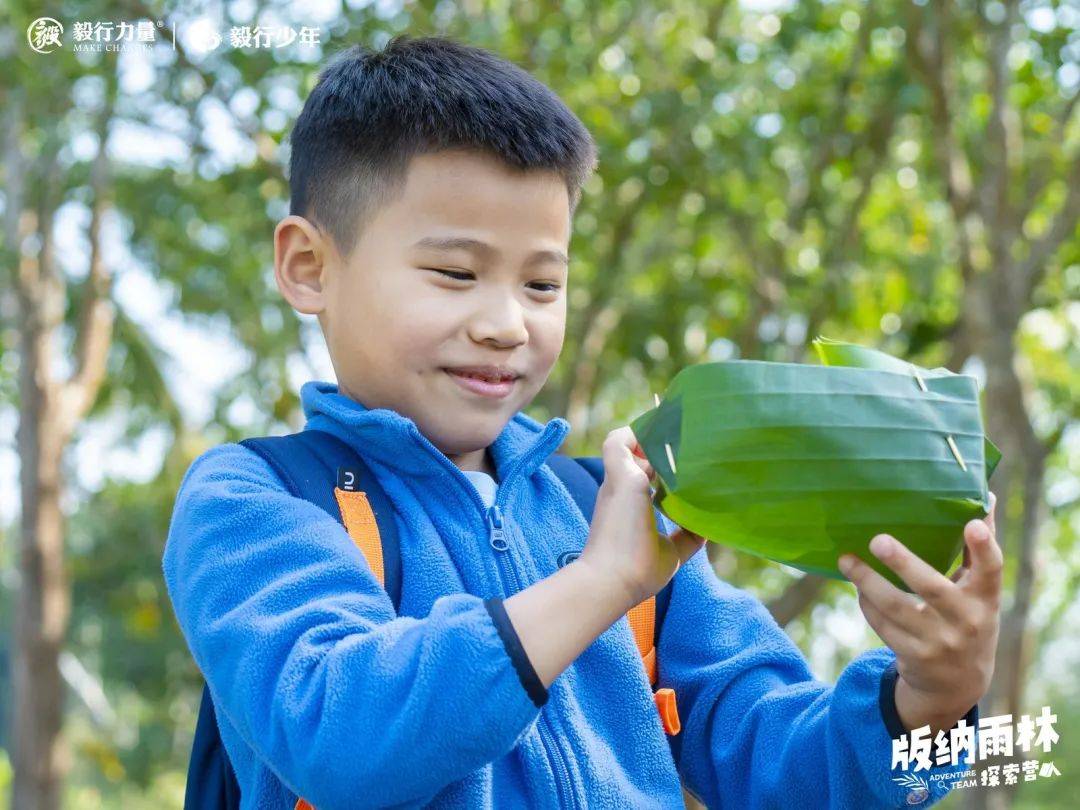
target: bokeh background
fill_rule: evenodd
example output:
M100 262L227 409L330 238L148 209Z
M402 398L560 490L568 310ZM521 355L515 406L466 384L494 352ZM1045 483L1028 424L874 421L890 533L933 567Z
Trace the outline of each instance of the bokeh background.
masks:
M563 414L573 425L569 451L596 454L605 433L639 415L681 366L737 358L814 362L807 346L815 334L872 345L919 363L974 374L982 384L988 432L1005 454L992 482L1007 565L998 668L982 714L1056 712L1060 739L1050 755L1062 775L1005 788L956 790L943 807L1075 808L1080 789L1080 604L1080 432L1076 427L1080 392L1080 3L904 0L599 2L211 2L12 2L0 7L0 174L3 178L0 297L0 799L19 807L180 808L201 682L172 616L159 565L174 496L190 460L213 444L301 427L297 389L306 379L334 379L314 319L298 316L280 298L272 279L272 225L287 212L288 131L326 56L352 43L380 46L396 33L449 35L512 59L555 88L593 133L601 156L574 223L567 340L559 364L529 412L540 420ZM861 617L851 587L709 545L719 575L758 594L810 659L816 677L832 682L854 654L881 643ZM156 42L145 48L78 50L73 33L104 44L139 19L153 24ZM64 24L63 47L45 55L29 49L26 28L43 13ZM18 740L40 766L38 779L16 765L10 750ZM287 44L265 32L307 26L319 35Z

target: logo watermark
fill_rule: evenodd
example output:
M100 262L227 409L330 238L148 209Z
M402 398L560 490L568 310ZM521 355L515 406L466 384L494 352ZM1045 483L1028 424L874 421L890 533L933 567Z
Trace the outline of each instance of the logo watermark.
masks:
M223 30L208 19L201 18L181 24L180 32L184 48L200 54L212 51L222 46L236 50L263 50L283 48L290 46L316 46L321 44L322 27L278 25L269 26L257 25L230 26ZM75 52L99 52L152 49L160 40L177 50L177 24L141 19L136 21L78 20L71 23L70 49ZM37 53L48 54L65 48L65 26L52 17L38 17L27 28L27 41L30 48Z
M895 783L912 790L908 797L908 804L920 803L929 795L931 784L941 782L946 790L976 786L989 787L1017 784L1020 780L1028 781L1062 775L1053 761L1026 757L1019 761L941 773L931 773L921 778L917 772L934 768L959 765L961 755L965 755L964 764L973 766L991 757L1013 758L1017 753L1041 752L1048 755L1060 738L1054 727L1057 717L1048 706L1043 706L1037 716L1022 715L1014 724L1012 714L980 718L977 728L962 719L949 731L941 730L931 739L929 725L913 730L892 741L892 768L911 772L892 778Z
M27 40L30 48L39 53L47 54L62 47L62 37L64 29L60 22L50 17L38 17L27 27Z

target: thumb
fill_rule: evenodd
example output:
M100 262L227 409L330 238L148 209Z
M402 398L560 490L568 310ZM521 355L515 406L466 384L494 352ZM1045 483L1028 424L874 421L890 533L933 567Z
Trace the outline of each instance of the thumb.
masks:
M679 555L680 564L683 563L701 549L706 542L705 538L684 528L680 527L668 537Z

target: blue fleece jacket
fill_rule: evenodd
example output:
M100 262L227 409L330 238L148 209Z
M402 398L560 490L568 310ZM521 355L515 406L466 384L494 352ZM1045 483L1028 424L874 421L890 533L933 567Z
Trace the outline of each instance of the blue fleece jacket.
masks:
M659 680L676 691L683 731L671 740L664 733L628 621L624 616L597 639L545 690L502 607L502 599L556 572L560 554L583 549L590 527L546 461L571 429L562 417L542 424L519 411L490 446L499 484L495 503L488 509L470 480L406 418L390 409L369 409L339 393L333 383L309 382L301 390L306 427L334 433L360 452L396 507L403 570L400 616L341 525L315 505L294 497L261 457L237 443L213 447L191 463L178 493L163 559L165 580L180 627L214 698L222 739L238 776L244 808L292 808L299 794L320 810L363 807L682 807L680 780L710 807L764 808L801 806L839 808L904 807L919 796L893 781L891 735L902 733L891 696L896 656L884 647L854 658L833 687L813 677L802 654L756 597L719 579L701 550L678 570L658 642ZM498 551L488 540L500 517L508 548ZM926 807L948 792L943 782L930 781Z

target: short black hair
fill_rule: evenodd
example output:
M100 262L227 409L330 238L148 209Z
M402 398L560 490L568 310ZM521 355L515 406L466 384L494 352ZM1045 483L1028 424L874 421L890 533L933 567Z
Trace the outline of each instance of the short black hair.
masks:
M290 213L306 217L328 230L344 256L352 252L363 220L400 187L412 156L454 148L474 149L492 155L513 168L554 170L565 179L572 213L580 198L581 186L596 167L596 147L586 127L551 89L515 64L488 51L439 36L414 38L404 34L393 37L380 52L356 44L335 55L324 67L293 128L290 138Z

